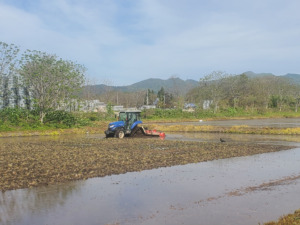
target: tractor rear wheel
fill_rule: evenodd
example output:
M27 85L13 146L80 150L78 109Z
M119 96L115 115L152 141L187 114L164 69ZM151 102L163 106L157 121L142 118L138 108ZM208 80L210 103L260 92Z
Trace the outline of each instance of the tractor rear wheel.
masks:
M123 130L118 130L117 132L116 130L115 136L116 138L120 138L120 139L124 138L125 134Z
M132 130L132 131L130 135L130 137L132 137L136 136L136 135L140 130L141 128L137 126Z
M112 134L106 134L106 138L110 138L115 136Z

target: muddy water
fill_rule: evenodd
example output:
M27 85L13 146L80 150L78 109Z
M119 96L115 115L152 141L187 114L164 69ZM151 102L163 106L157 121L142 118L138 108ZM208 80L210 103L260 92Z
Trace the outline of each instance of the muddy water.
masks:
M219 133L205 133L195 132L197 133L189 132L177 132L175 133L167 133L166 138L168 140L178 140L189 141L212 142L220 142L220 137L227 142L241 143L245 143L245 142L249 143L264 144L274 144L285 145L300 146L300 135L270 135L248 134L241 134Z
M227 120L209 121L205 121L205 119L201 120L199 118L199 122L191 122L171 123L164 123L169 125L173 124L177 124L196 125L208 125L224 127L237 126L242 125L246 125L250 127L266 127L281 128L285 128L300 127L300 118L278 118L274 119L263 119L243 120Z
M249 225L276 219L281 215L292 212L300 207L300 148L286 151L243 157L219 160L209 162L164 168L92 179L64 184L4 192L0 193L0 225L19 225L62 224L66 225L93 224L157 225L164 224L238 224Z

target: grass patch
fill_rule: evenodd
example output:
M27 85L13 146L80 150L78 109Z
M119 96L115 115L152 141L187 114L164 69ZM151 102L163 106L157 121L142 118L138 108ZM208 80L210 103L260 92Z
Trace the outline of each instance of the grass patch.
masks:
M298 210L296 210L293 214L289 214L281 217L278 221L273 221L265 223L263 224L266 225L300 225L300 209Z

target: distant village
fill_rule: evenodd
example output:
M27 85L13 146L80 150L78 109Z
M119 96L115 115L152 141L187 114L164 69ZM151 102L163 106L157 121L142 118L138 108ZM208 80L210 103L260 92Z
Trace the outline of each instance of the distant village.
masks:
M23 87L19 84L17 79L11 76L10 76L0 78L0 93L3 93L0 97L0 109L7 108L12 108L17 107L31 109L32 107L32 98L30 95L30 91ZM93 112L106 112L108 104L97 99L90 100L78 99L74 99L71 103L67 105L63 103L57 105L57 109L60 110L72 111ZM153 102L146 101L150 104L145 104L138 108L133 108L136 109L142 110L149 109L154 109L158 107L159 99L155 98L157 99ZM193 112L197 106L193 103L185 103L183 110ZM111 105L113 111L117 112L128 109L121 105ZM203 105L203 109L208 109L212 101L204 101Z

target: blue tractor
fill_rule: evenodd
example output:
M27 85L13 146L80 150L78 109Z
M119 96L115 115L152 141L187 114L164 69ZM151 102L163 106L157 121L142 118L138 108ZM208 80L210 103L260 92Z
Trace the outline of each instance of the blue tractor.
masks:
M133 111L122 111L120 112L118 117L118 121L110 123L109 122L108 128L105 132L106 138L110 137L123 138L126 136L133 136L138 132L144 128L139 127L138 124L142 124L142 121L140 120L141 116L141 111L135 110Z
M141 117L141 111L137 110L128 110L126 111L122 111L120 112L118 117L118 121L110 123L109 122L108 128L105 132L106 138L113 137L120 138L129 137L133 137L137 135L137 134L141 134L145 136L154 136L159 137L162 139L166 138L165 137L165 133L154 130L148 130L148 129L138 125L142 124Z

